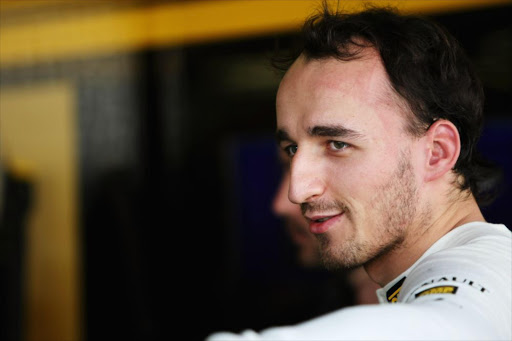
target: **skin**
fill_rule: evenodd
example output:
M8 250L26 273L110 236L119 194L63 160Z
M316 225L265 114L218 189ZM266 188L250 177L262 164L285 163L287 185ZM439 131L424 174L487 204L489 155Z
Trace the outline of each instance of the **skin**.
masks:
M368 47L358 59L348 62L333 59L307 60L301 55L290 68L280 84L276 100L278 136L281 148L289 155L290 175L289 200L301 206L303 214L309 223L309 229L320 242L323 261L330 268L352 268L363 265L371 278L377 283L383 286L407 269L436 241L453 228L471 221L484 221L471 193L460 193L454 184L458 177L452 170L460 152L460 141L457 129L450 121L438 120L421 136L413 136L406 131L407 121L411 115L405 102L392 91L379 55Z
M297 260L300 265L306 268L316 268L321 267L322 263L319 244L314 234L309 231L309 225L307 221L303 216L299 205L292 203L288 198L288 193L290 177L289 167L287 165L285 153L281 152L280 158L283 164L283 174L277 190L273 199L272 206L273 213L277 216L283 219L287 231L290 238L296 246L297 255ZM379 287L376 283L372 281L362 267L358 267L348 273L348 279L352 286L354 291L356 305L367 304L374 304L378 303L376 291Z

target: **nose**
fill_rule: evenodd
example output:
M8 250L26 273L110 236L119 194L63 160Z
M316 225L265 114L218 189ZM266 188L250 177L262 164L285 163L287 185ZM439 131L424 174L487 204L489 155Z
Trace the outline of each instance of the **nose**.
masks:
M319 160L315 160L313 156L304 151L299 151L294 156L291 164L290 173L290 180L288 196L290 201L299 204L309 202L322 195L325 190L325 184L322 178L322 174Z

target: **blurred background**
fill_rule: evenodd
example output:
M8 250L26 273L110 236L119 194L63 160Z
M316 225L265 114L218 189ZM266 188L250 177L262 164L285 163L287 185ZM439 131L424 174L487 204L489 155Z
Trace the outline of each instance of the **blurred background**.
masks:
M0 340L84 341L101 339L144 340L186 339L199 340L219 329L260 328L288 320L271 308L280 298L280 284L306 280L290 256L292 247L279 221L269 208L281 174L274 142L274 101L280 75L272 70L269 59L276 51L290 47L303 19L319 8L319 1L303 0L198 1L194 0L156 1L0 1L0 311ZM503 0L431 0L423 1L369 1L431 16L450 29L470 54L485 85L487 98L480 152L503 167L506 175L500 198L483 212L489 221L512 225L511 203L512 141L512 2ZM345 0L339 6L349 11L362 8L364 2Z

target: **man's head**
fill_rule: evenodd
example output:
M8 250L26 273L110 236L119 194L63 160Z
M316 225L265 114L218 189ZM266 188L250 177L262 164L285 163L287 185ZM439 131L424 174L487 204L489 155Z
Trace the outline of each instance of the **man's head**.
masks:
M462 191L469 189L479 203L485 205L492 201L493 191L497 180L491 166L477 155L476 144L480 136L484 98L482 86L467 57L455 38L438 25L421 17L400 15L391 9L373 8L359 13L351 14L332 13L325 4L323 12L308 19L303 27L303 47L300 52L306 60L321 60L332 58L342 61L349 61L359 59L367 48L375 49L381 59L394 94L401 98L409 113L407 130L412 134L418 136L423 135L432 123L440 119L445 119L451 122L457 127L461 142L461 152L453 171L460 175L457 179L457 184ZM295 60L295 55L286 61ZM285 67L290 66L285 61Z
M283 78L277 95L277 125L280 145L291 157L289 200L301 205L304 216L308 218L310 231L318 235L327 265L358 266L400 248L421 234L431 223L433 207L437 207L448 196L452 200L462 193L479 198L485 190L482 168L475 158L475 147L481 127L483 99L482 89L465 56L454 39L433 23L419 18L401 16L384 9L372 9L361 13L348 15L333 14L328 11L307 21L304 27L304 49Z

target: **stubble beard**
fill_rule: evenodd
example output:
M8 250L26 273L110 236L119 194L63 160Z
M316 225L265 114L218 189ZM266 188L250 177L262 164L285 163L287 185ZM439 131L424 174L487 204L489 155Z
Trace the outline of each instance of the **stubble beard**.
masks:
M412 166L406 153L402 153L396 170L388 181L376 191L376 195L367 208L368 212L367 216L380 217L373 224L371 236L365 240L357 240L357 231L341 243L329 234L323 234L317 235L321 255L324 266L330 270L349 269L363 265L379 258L399 248L403 245L409 231L409 226L413 222L418 210L418 195L414 180L414 175ZM341 203L337 202L328 205L343 207L347 217L350 221L352 217L350 210Z

